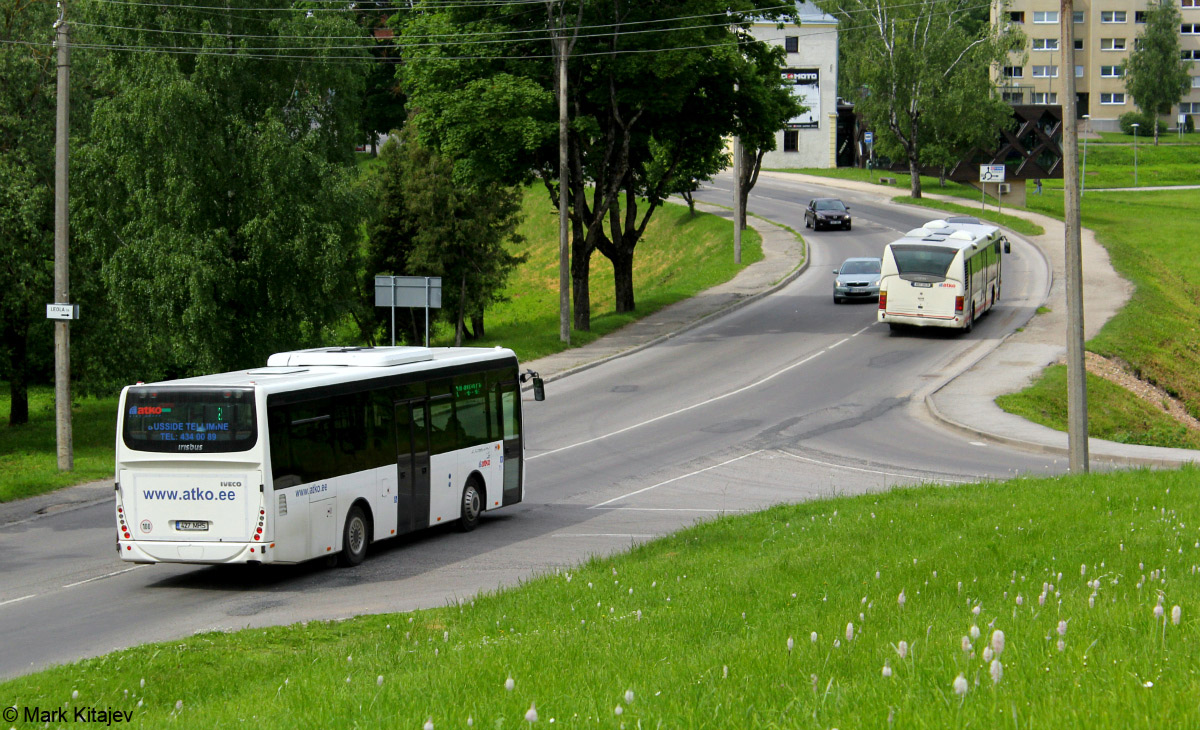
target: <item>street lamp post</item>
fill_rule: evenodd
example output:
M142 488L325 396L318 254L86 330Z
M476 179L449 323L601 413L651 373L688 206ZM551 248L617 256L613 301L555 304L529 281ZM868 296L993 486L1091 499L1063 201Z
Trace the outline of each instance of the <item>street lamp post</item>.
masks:
M1086 186L1086 169L1087 147L1087 136L1090 131L1090 115L1086 114L1082 117L1085 121L1085 134L1083 140L1083 149L1082 172L1080 180L1080 195L1082 196Z
M1133 146L1134 152L1134 186L1138 187L1137 162L1137 133L1139 125L1138 123L1132 123L1134 142Z

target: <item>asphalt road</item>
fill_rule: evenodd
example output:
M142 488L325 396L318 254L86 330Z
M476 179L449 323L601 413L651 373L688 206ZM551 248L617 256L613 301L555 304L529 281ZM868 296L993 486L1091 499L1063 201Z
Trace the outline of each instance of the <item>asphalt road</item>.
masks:
M488 517L477 531L464 535L442 528L377 546L362 567L330 570L319 563L292 567L128 566L114 555L111 507L105 503L0 528L0 678L144 642L180 638L193 633L437 606L620 549L706 518L823 496L864 493L917 482L945 483L1066 471L1062 460L976 442L931 423L920 402L925 394L990 340L1013 330L1046 289L1042 260L1026 246L1016 246L1006 262L1002 303L966 336L915 333L896 337L876 322L874 303L832 304L832 270L846 256L878 255L887 242L935 215L875 201L866 196L835 192L853 208L854 231L809 232L811 268L785 289L669 341L552 383L546 402L526 404L528 476L526 502ZM803 231L802 205L811 197L831 193L818 187L762 178L751 196L750 211ZM711 188L698 197L728 205L729 192Z

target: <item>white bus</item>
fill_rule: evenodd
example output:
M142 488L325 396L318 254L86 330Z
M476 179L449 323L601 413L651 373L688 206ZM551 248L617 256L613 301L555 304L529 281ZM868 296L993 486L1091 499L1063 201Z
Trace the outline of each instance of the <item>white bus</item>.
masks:
M883 253L877 319L895 330L902 326L941 327L971 331L976 319L991 309L1000 298L1002 279L1002 253L1008 252L1009 244L997 227L980 223L976 218L929 221L921 228L910 231L902 238L887 245Z
M122 389L116 439L116 490L117 550L123 560L138 563L296 563L324 556L355 566L364 559L370 543L434 525L455 523L466 532L476 527L482 512L521 502L524 494L523 443L520 382L532 374L537 398L542 398L542 382L534 373L519 375L517 358L510 349L390 347L386 348L323 348L274 354L264 368L132 386Z

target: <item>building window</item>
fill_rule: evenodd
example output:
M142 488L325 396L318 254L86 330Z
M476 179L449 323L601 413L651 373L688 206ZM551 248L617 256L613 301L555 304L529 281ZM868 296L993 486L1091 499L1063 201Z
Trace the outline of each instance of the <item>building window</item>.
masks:
M1034 92L1032 103L1038 105L1049 105L1058 103L1057 97L1057 93L1051 92Z
M1033 22L1036 24L1049 24L1058 23L1058 11L1034 11L1033 16Z
M1009 11L1009 21L1015 23L1024 23L1024 11Z
M1145 11L1135 11L1135 24L1145 24L1146 20L1145 15Z
M798 130L784 130L784 137L783 152L798 152Z
M1186 35L1200 35L1200 23L1185 23L1181 25L1181 34Z
M1183 60L1191 61L1200 60L1200 49L1185 50L1186 49L1181 52L1181 55Z
M1122 10L1120 11L1101 11L1101 23L1123 23L1127 22L1127 11Z
M1084 50L1084 41L1080 38L1076 38L1074 41L1074 50L1079 51Z
M1003 76L1007 78L1014 78L1016 79L1023 78L1023 66L1007 66L1003 68Z
M1190 103L1186 102L1179 103L1179 114L1193 114L1200 113L1200 103L1194 102Z
M1100 93L1100 103L1104 105L1125 105L1125 93Z
M1024 103L1024 94L1021 92L1002 92L1002 100L1007 103L1020 105Z
M1084 23L1085 17L1085 11L1073 11L1073 23L1078 24Z
M1032 40L1032 50L1037 51L1057 51L1059 48L1059 39L1055 38L1036 38Z
M784 40L785 42L785 51L788 53L798 53L798 36L785 36Z
M1101 51L1122 51L1126 50L1126 38L1101 38Z
M1058 78L1058 66L1054 65L1034 65L1032 68L1032 78Z
M1191 8L1200 7L1200 0L1181 0L1180 7L1185 8Z
M1191 88L1196 89L1200 89L1200 76L1192 76L1191 79Z
M1101 71L1100 76L1103 78L1122 78L1124 75L1122 66L1108 65L1110 66L1101 66Z
M1075 78L1084 78L1084 65L1075 65Z

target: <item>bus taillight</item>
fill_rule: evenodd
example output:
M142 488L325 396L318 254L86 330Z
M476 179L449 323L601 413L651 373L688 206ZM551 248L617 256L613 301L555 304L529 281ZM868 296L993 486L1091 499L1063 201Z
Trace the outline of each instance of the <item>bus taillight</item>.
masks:
M880 291L878 298L878 310L886 310L887 298L887 291Z
M955 312L960 315L964 310L964 296L955 296Z

